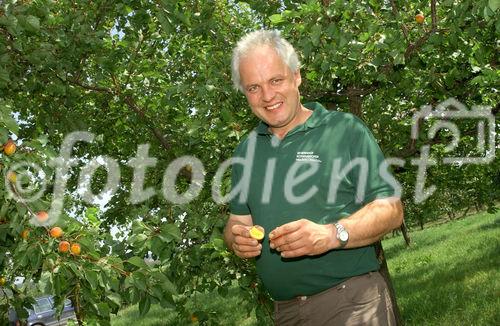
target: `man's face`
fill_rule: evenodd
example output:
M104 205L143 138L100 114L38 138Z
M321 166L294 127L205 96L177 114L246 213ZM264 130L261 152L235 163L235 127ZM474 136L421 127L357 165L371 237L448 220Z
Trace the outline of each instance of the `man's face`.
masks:
M301 83L300 71L292 72L275 51L270 46L262 46L253 50L240 60L239 70L241 78L241 84L250 106L254 114L263 121L268 124L273 133L284 135L300 123L298 114L301 106L298 87Z

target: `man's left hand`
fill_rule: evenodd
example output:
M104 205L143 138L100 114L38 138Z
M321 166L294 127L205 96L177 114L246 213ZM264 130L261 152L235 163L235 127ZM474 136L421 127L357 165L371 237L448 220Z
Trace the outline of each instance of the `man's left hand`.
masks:
M287 258L318 255L335 248L336 235L335 227L331 224L324 225L315 223L306 219L303 219L285 224L274 229L269 235L270 241L270 247L280 252L282 257Z

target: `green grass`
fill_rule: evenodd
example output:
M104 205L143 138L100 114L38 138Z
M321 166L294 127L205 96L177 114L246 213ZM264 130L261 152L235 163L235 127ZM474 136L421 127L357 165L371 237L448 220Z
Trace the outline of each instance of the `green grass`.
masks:
M412 243L408 249L400 237L386 240L383 242L399 305L406 325L500 325L500 215L483 213L411 233Z
M190 300L186 305L186 310L195 312L201 308L203 304L203 310L217 317L217 320L224 321L215 325L234 326L253 326L257 324L254 312L248 316L242 308L241 303L237 298L236 289L231 288L226 299L215 293L199 293L195 296L195 300ZM139 313L138 305L134 305L120 311L116 317L111 319L111 326L129 326L133 325L148 326L185 325L198 325L198 322L192 322L190 318L182 317L173 310L161 308L159 305L152 305L150 311L142 318Z
M500 325L500 214L490 214L482 213L462 219L411 232L412 244L407 248L401 236L382 241L397 295L398 303L406 325L461 325ZM196 311L196 304L204 304L211 313L217 314L225 321L224 325L258 325L253 315L247 317L235 295L231 297L231 290L226 300L215 294L200 294L195 302L188 302L190 311ZM121 311L117 317L112 319L112 326L142 325L146 326L167 325L195 325L186 320L180 319L174 311L161 308L153 305L150 312L144 317L139 317L137 305Z
M145 316L141 317L139 313L138 305L133 305L121 310L115 318L111 318L111 325L116 326L130 326L135 325L148 326L171 325L175 325L175 320L177 319L177 315L174 310L169 309L165 309L158 305L152 305L150 310Z

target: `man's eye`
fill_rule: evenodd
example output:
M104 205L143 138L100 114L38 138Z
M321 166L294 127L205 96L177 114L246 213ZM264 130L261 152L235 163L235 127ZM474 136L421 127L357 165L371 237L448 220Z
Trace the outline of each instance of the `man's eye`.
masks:
M275 85L278 84L283 80L281 79L274 79L270 82L273 82L271 83Z
M257 86L252 86L248 88L247 87L247 91L251 93L255 93L257 90Z

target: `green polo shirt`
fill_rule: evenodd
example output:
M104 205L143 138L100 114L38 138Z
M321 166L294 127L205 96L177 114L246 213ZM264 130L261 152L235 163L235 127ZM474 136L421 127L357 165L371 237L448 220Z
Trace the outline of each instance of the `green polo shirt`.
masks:
M314 111L304 124L296 126L281 141L270 133L267 125L261 122L253 132L239 144L232 157L237 159L232 168L232 186L236 195L231 199L230 208L232 214L241 215L251 214L254 223L263 226L266 231L261 255L256 259L257 272L274 300L287 300L297 296L317 294L350 277L380 269L373 246L351 249L333 250L318 256L283 259L277 251L270 249L267 235L273 229L286 223L304 218L320 224L332 223L355 212L374 199L393 196L396 190L379 172L379 168L384 159L383 155L372 134L358 118L350 114L326 110L318 103L308 103L303 106Z

